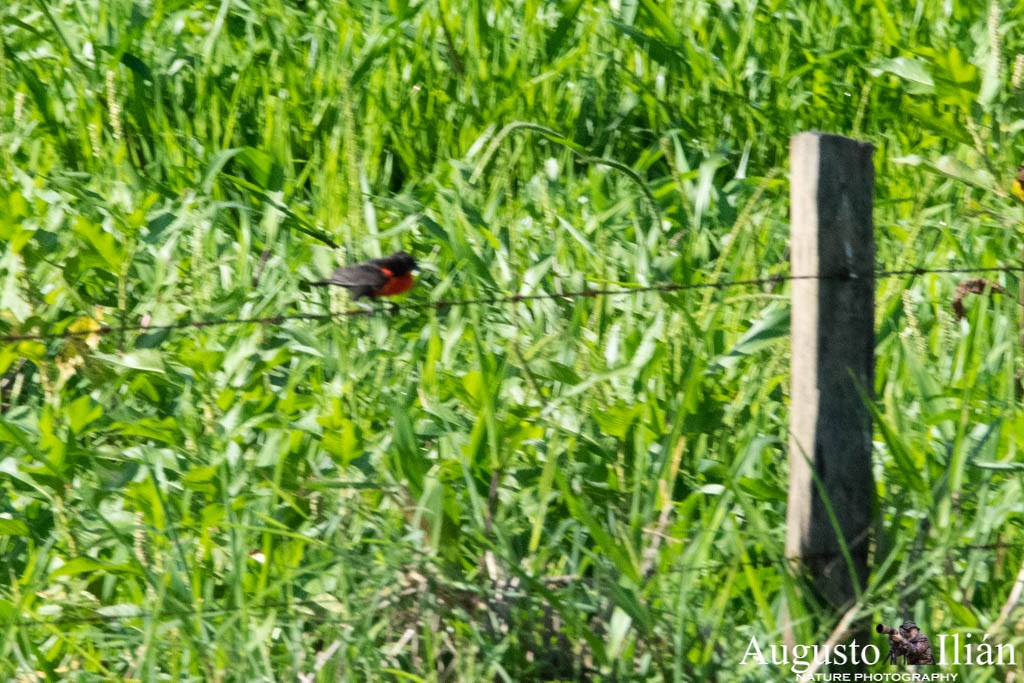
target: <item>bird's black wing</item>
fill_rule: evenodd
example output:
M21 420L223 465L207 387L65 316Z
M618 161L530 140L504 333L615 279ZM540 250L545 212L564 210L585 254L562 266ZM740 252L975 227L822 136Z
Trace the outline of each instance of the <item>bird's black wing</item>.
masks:
M308 283L312 285L336 285L348 288L356 299L368 296L381 287L387 282L388 276L379 267L368 264L356 264L342 267L335 270L329 278Z

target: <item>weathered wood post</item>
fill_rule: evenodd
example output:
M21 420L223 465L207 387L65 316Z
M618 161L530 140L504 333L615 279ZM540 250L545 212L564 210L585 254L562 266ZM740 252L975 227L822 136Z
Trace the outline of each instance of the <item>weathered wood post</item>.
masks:
M874 487L871 462L872 422L864 397L872 395L874 363L874 250L872 208L873 182L872 145L833 135L803 132L791 138L791 243L792 303L792 376L789 457L790 468L786 554L814 577L818 590L835 608L848 607L867 582L869 535L874 506Z

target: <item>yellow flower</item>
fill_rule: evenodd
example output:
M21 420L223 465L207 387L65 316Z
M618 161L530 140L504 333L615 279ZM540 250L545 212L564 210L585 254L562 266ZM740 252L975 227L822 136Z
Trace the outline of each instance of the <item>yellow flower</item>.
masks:
M1018 166L1016 178L1014 180L1011 189L1012 194L1022 201L1024 201L1024 166Z

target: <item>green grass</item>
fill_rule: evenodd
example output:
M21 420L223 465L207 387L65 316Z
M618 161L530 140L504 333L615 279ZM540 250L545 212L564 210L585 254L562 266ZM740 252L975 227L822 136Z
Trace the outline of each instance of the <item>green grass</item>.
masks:
M790 671L739 664L749 638L778 643L787 602L803 643L823 643L839 620L783 561L788 435L788 289L783 285L399 310L322 322L137 330L187 320L344 311L344 297L301 287L339 264L406 248L424 263L408 304L647 285L761 278L787 272L789 136L817 128L875 144L877 263L881 269L1018 264L1023 210L1006 192L1019 160L1024 94L1012 73L1024 11L967 3L613 2L267 2L10 1L0 16L0 334L77 332L77 338L0 343L0 678L19 680L515 680L783 680ZM1018 607L999 617L1023 559L1020 452L1024 447L1017 273L992 276L1011 294L967 297L964 321L950 309L960 275L909 276L878 281L874 456L879 498L873 577L859 607L864 623L916 618L928 634L970 632L1021 648ZM1004 680L1010 667L952 667L965 681ZM87 336L101 324L127 331Z

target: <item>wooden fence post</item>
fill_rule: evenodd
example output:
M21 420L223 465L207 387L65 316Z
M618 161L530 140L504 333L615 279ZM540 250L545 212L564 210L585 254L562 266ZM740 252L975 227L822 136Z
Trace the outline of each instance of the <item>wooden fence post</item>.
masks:
M789 457L790 468L786 555L811 573L821 594L836 608L850 605L867 581L869 534L875 504L871 457L872 421L864 397L873 395L874 349L874 252L872 202L874 178L871 145L838 136L815 133L799 133L791 138L791 272L795 279L792 284L792 376Z

